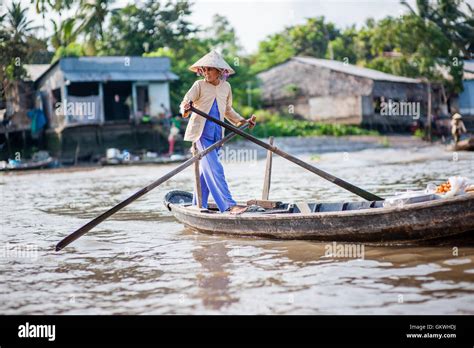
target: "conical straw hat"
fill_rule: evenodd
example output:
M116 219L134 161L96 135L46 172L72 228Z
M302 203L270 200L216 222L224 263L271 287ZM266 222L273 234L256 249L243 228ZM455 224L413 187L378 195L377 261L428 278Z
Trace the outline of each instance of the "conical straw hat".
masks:
M462 119L462 116L458 113L456 113L451 117L455 120Z
M225 69L229 74L234 74L235 72L223 58L220 54L213 50L201 58L192 65L188 69L198 74L198 68L203 67L213 67L219 69Z

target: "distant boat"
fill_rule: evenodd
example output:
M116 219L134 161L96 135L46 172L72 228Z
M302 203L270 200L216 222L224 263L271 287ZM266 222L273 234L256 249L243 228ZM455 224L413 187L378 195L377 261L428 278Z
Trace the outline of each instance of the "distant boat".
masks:
M120 158L110 158L104 157L100 159L100 164L104 166L117 165L135 165L158 164L163 164L176 163L183 162L191 158L191 154L185 155L179 155L178 154L170 156L162 156L146 158L136 159L124 160Z
M192 194L184 191L171 191L166 195L164 203L178 221L198 231L206 233L250 237L261 237L275 239L356 242L382 244L407 244L444 239L463 238L474 234L474 192L450 198L444 198L392 207L383 207L383 201L342 202L328 203L306 203L301 211L297 204L275 202L275 207L269 208L262 212L245 212L240 215L232 215L226 212L220 214L215 208L199 209L192 205Z
M56 166L55 165L56 161L54 158L50 157L48 158L43 160L37 161L23 161L18 163L13 166L12 165L8 165L4 168L0 168L0 171L20 171L31 170L47 168Z

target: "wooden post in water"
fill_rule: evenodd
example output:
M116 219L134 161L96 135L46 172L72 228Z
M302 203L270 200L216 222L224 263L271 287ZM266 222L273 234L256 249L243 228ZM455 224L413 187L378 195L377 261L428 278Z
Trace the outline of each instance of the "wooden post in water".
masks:
M202 194L200 180L200 175L199 164L200 160L199 160L194 163L195 184L195 191L197 195L197 204L198 208L202 208ZM199 152L195 143L193 143L192 148L193 156L194 156Z
M22 132L22 137L23 153L25 153L27 148L26 133L26 132L24 129Z
M12 152L10 140L9 131L7 127L9 126L5 125L5 133L6 141L7 145L8 155L9 158L13 158L12 156Z
M74 160L74 165L77 165L78 163L78 159L80 151L80 140L79 140L76 145Z
M267 152L266 165L265 173L263 190L262 195L262 200L268 200L269 198L269 193L271 180L272 162L272 151L268 150ZM274 140L273 136L269 136L269 144L273 146L273 140Z
M428 106L427 110L428 114L428 138L431 143L432 141L432 103L431 96L432 98L431 84L429 80L427 84L428 92Z

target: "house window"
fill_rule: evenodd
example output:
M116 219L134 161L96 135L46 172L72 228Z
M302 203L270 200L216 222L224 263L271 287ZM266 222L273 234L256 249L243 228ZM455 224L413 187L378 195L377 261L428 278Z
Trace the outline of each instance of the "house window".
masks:
M61 97L61 93L60 88L58 88L53 90L52 91L52 109L54 110L58 107L57 103L61 103L62 101Z
M67 88L68 92L68 95L84 97L91 96L97 96L99 93L99 84L96 82L76 82L69 84Z
M102 111L101 110L101 102L99 94L99 82L74 82L67 85L67 104L65 107L64 111L66 115L66 120L67 124L84 124L91 123L95 124L100 123Z

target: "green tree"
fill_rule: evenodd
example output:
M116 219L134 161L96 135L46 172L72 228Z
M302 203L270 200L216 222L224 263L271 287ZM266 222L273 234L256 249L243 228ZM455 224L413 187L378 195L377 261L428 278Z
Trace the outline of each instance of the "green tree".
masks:
M30 0L30 3L35 5L36 13L41 14L43 22L43 29L46 33L46 28L45 24L46 22L45 17L50 14L50 11L55 11L61 16L62 11L65 10L70 9L77 0ZM40 55L42 60L49 55L42 52Z
M474 11L472 7L468 2L461 0L438 0L434 2L430 2L427 0L416 0L417 12L405 1L401 1L411 12L414 16L418 17L420 22L425 24L432 32L436 32L437 37L443 37L445 41L449 42L449 49L439 50L439 55L436 56L439 65L447 70L453 79L445 82L448 88L448 92L455 93L462 91L463 67L463 59L468 59L474 57Z
M51 44L55 50L54 54L51 60L52 64L54 62L62 57L76 57L86 55L85 49L83 44L76 42L81 32L78 23L78 18L73 17L63 20L56 21L52 20L51 21L53 28L53 32L50 38Z
M210 45L224 54L222 55L228 56L232 55L236 57L242 48L239 43L234 29L229 22L227 18L216 13L212 18L212 25L208 28L203 31L208 34L207 35Z
M328 43L328 48L326 53L325 58L337 60L346 62L350 64L354 64L357 62L357 58L356 39L358 34L355 26L351 26L353 27L348 28L342 32L333 40Z
M189 22L188 17L191 12L189 2L185 1L175 2L177 3L168 2L164 4L153 0L148 0L144 5L139 6L132 4L112 12L109 25L105 33L105 39L101 42L100 54L115 55L141 55L148 52L152 52L160 48L167 47L174 49L178 49L187 43L187 38L197 31Z
M27 9L22 7L20 2L13 1L6 13L1 18L0 40L1 60L0 62L1 66L2 79L4 86L25 77L26 72L23 66L29 53L27 43L28 39L35 28L32 25L32 21L26 17Z
M281 32L270 36L265 40L260 43L257 53L252 58L253 63L252 71L259 72L282 62L295 55L304 55L322 58L326 56L330 42L334 40L340 35L339 31L333 23L327 22L324 17L317 17L315 18L308 18L305 24L288 27Z
M364 66L370 61L375 58L372 52L371 42L371 38L373 33L376 28L377 24L375 20L369 17L366 21L363 27L358 31L356 36L354 39L354 46L355 54L357 58L357 63Z
M19 95L17 87L19 86L20 81L26 77L26 71L23 65L27 63L42 62L40 55L46 51L46 43L42 40L35 38L33 34L36 27L32 26L32 21L27 18L27 8L22 7L20 2L13 1L8 9L6 9L6 13L0 14L0 98L2 102L8 98L16 99Z
M339 36L339 31L333 23L324 21L326 19L322 16L320 17L312 18L308 18L306 23L302 25L297 25L291 28L288 32L290 38L296 54L299 55L306 55L320 58L324 58L328 49L329 42Z
M85 46L86 52L90 55L96 55L97 51L97 41L104 40L104 34L103 25L109 12L109 7L115 0L80 0L79 17L81 23L78 30L83 33L86 39Z
M53 27L53 33L51 37L51 43L54 48L57 49L68 46L70 44L75 43L79 32L76 26L76 20L73 16L73 18L69 18L59 23L59 25L55 20L51 20Z
M397 75L412 77L425 77L433 81L444 82L448 89L448 93L458 93L462 87L462 60L460 56L460 51L446 35L432 22L423 20L413 14L408 14L398 18L387 17L383 19L371 30L370 43L370 50L373 58L364 65L368 67ZM452 80L445 80L441 72L443 68L450 72Z
M76 57L85 56L86 54L84 47L82 44L76 42L72 42L65 46L61 46L57 48L51 61L51 63L53 63L63 57Z
M36 12L39 14L43 14L42 15L44 19L45 14L47 14L49 10L53 10L59 13L60 13L65 9L70 9L73 4L74 4L75 0L30 0L30 3L35 5Z
M26 38L27 54L25 59L25 63L32 64L49 64L53 56L52 52L48 50L48 44L46 39L40 38L33 36L29 36Z
M474 53L474 11L472 7L469 3L462 0L438 0L434 1L422 0L416 0L417 12L405 1L401 1L413 14L424 20L436 25L446 38L456 46L462 53L463 57L470 58ZM463 11L463 6L466 10L466 12Z
M252 66L252 70L255 74L285 61L295 55L296 51L293 46L290 38L287 32L270 35L266 40L260 42L257 53L252 58L253 63Z

